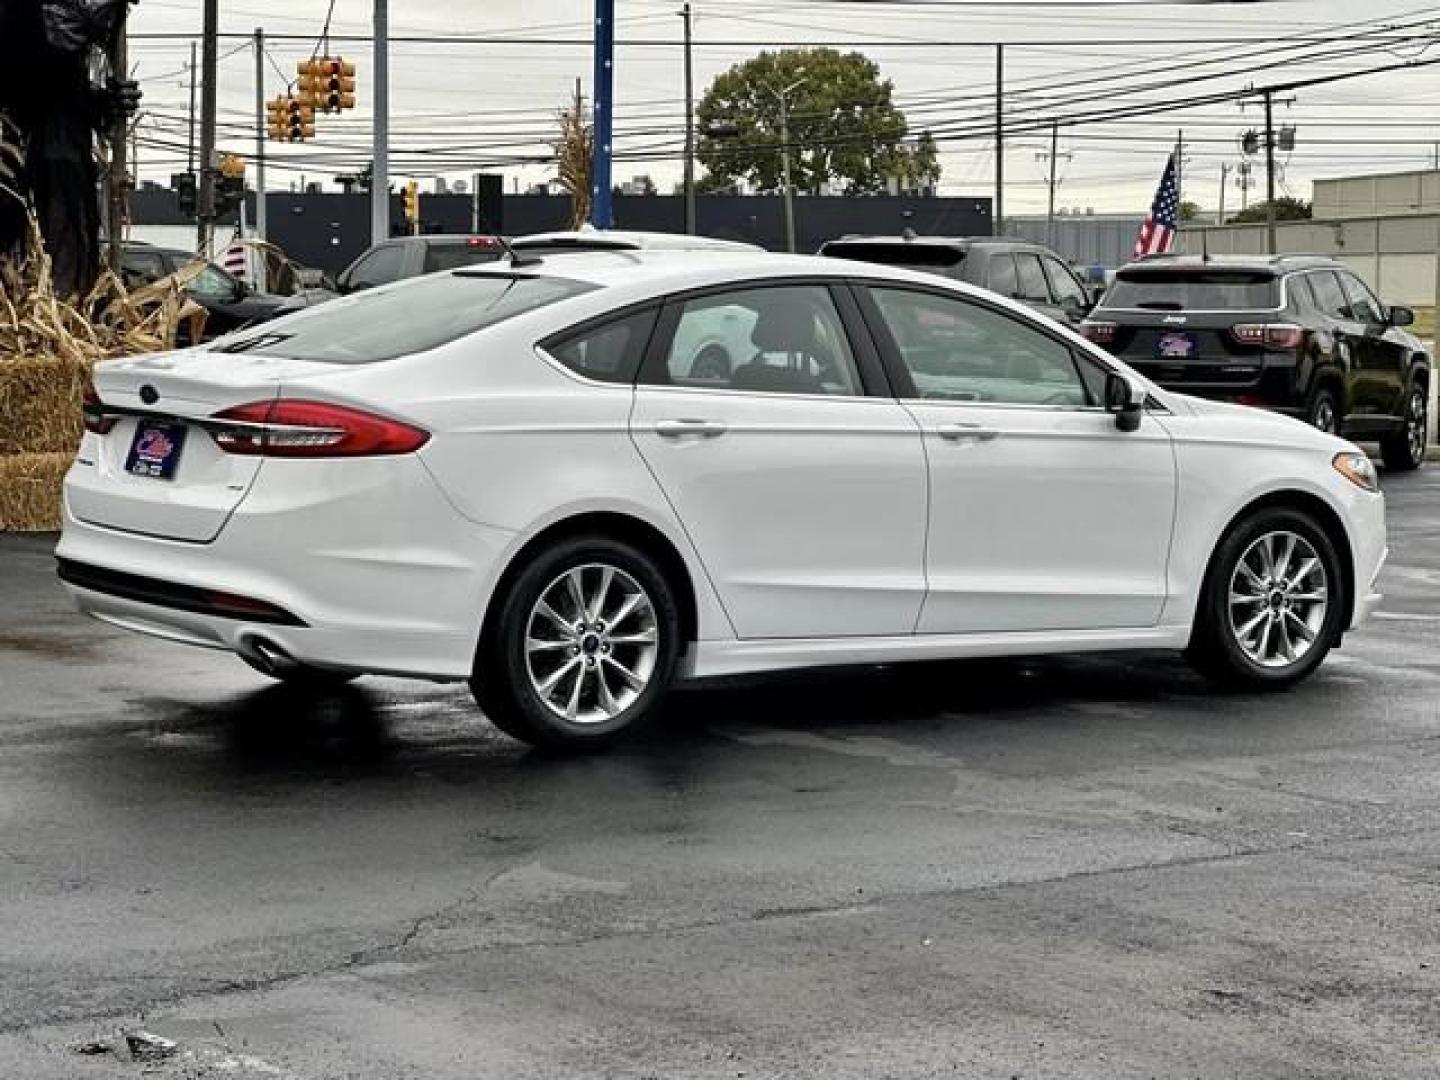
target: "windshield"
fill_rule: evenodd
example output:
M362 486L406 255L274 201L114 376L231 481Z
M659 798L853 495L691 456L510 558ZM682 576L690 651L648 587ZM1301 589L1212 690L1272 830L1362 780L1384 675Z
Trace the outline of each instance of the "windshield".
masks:
M1194 310L1273 309L1279 305L1277 280L1270 272L1249 270L1172 270L1136 269L1121 271L1103 301L1103 307L1157 310Z
M226 339L215 351L233 353L243 352L338 364L374 363L432 349L526 312L587 292L597 287L569 279L458 272L422 277L338 299L265 324L257 331Z
M185 282L185 288L194 296L216 300L227 300L233 297L239 292L238 281L222 270L212 264L207 264L192 278ZM180 273L183 279L184 271Z

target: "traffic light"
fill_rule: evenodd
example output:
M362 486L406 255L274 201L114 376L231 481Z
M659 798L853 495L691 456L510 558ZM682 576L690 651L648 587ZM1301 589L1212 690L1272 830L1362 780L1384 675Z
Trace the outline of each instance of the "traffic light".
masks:
M221 157L219 165L215 192L216 212L222 214L239 206L244 196L246 167L243 159L233 154L226 154Z
M325 56L299 62L297 68L299 76L297 87L300 98L319 112L333 113L356 106L356 64L339 57Z
M419 184L413 180L407 183L402 193L403 210L405 219L412 227L412 232L418 224L420 219L419 212Z
M300 142L315 137L314 110L299 98L292 96L281 96L270 100L267 107L269 116L269 134L272 139L283 142Z
M1258 132L1252 129L1243 133L1241 140L1241 144L1242 152L1248 155L1256 154L1260 148L1260 137Z
M176 194L178 211L184 216L191 217L195 215L198 205L196 176L192 171L172 174L171 185Z

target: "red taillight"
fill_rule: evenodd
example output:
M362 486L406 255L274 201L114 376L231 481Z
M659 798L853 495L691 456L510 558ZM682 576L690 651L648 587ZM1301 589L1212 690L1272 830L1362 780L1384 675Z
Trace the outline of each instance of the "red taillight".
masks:
M1230 328L1230 335L1239 344L1282 350L1297 348L1303 342L1304 330L1299 325L1284 323L1273 324L1237 324Z
M1245 394L1241 394L1231 398L1234 403L1246 406L1260 408L1266 407L1268 403L1264 397L1257 395Z
M237 406L216 414L214 420L235 422L234 426L208 425L216 444L226 452L271 457L349 457L406 454L421 448L429 438L428 432L392 419L350 407L308 400L279 399Z
M1109 344L1114 342L1118 329L1118 324L1112 322L1084 321L1078 326L1078 332L1087 339L1097 344Z
M474 248L494 248L499 246L499 242L496 238L489 236L472 236L467 239L467 246Z
M103 411L103 405L92 380L87 379L82 392L82 412L84 424L87 431L100 435L107 434L118 422L118 417L106 415Z

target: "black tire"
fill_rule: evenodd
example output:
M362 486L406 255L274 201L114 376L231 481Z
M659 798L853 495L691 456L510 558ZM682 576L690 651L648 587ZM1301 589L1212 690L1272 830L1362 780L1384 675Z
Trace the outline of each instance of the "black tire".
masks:
M1428 432L1428 399L1426 389L1422 384L1412 384L1407 393L1403 426L1398 430L1381 438L1380 445L1383 461L1387 470L1393 472L1403 472L1417 470L1424 462Z
M1340 435L1343 420L1337 395L1331 386L1322 385L1313 392L1306 409L1306 422L1317 429L1331 434Z
M674 588L654 559L636 546L597 534L564 539L535 556L507 584L481 643L470 683L475 700L498 729L536 747L566 751L602 749L635 734L654 721L672 681L681 652L682 622ZM583 588L602 595L594 618L570 604L560 583L577 572ZM645 599L612 627L609 636L603 619L615 616L636 593ZM539 613L541 598L555 601L550 608L565 618L567 630ZM568 665L573 665L573 675L560 674L547 703L539 685ZM544 655L529 648L542 635L549 650ZM629 676L644 675L641 688L619 675L622 670ZM653 631L653 642L623 644ZM558 698L572 695L567 717ZM605 567L612 571L611 584L603 586ZM606 597L621 596L620 604L606 603ZM539 664L555 665L542 673Z
M1308 677L1338 642L1344 630L1344 614L1348 607L1348 595L1339 557L1332 539L1311 515L1301 510L1276 507L1261 509L1238 521L1217 545L1203 583L1188 657L1199 671L1223 685L1248 689L1284 689ZM1313 639L1293 662L1284 662L1283 654L1271 657L1277 664L1260 663L1241 641L1240 630L1250 617L1264 614L1276 606L1267 600L1245 610L1238 629L1232 618L1232 580L1244 577L1237 565L1242 557L1254 558L1255 545L1265 536L1288 534L1301 538L1310 548L1323 570L1326 600L1323 612L1314 614ZM1288 639L1300 636L1289 628L1309 614L1308 609L1289 619L1290 605L1283 600L1279 618ZM1316 578L1302 587L1314 591ZM1256 590L1273 594L1275 590Z

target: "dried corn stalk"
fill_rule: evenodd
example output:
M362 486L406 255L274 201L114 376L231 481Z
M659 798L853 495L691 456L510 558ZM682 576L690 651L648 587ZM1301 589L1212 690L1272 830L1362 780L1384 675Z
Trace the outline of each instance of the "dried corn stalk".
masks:
M592 200L594 137L593 125L587 122L583 100L577 89L573 103L557 113L560 126L558 138L550 144L555 153L557 180L571 197L571 229L580 229L589 218Z

